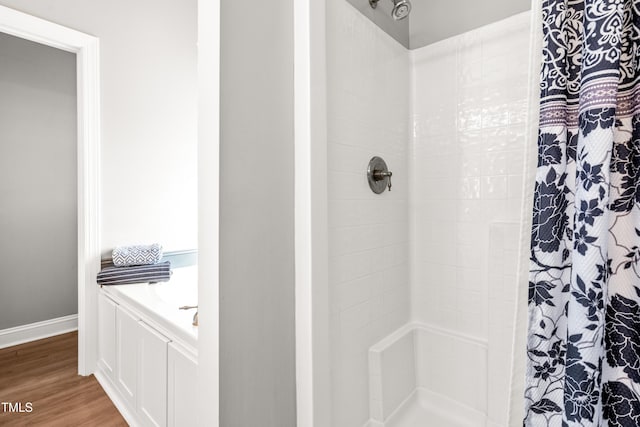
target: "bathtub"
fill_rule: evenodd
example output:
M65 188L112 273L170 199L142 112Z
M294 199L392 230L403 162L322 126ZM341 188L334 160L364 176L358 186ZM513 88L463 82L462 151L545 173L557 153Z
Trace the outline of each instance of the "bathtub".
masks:
M197 266L174 268L172 276L168 282L152 284L137 284L113 286L103 286L98 293L98 349L97 368L94 373L97 380L130 426L151 425L195 425L197 394L193 384L197 382L197 351L198 327L191 325L195 310L179 310L180 305L197 305Z
M197 266L190 266L173 269L171 279L167 282L152 284L142 284L107 286L103 286L101 291L116 301L123 302L166 331L169 336L187 346L196 353L198 337L198 328L192 325L195 309L187 310L179 310L180 306L194 306L198 304L197 286L198 282L198 271Z
M369 353L370 416L368 427L487 427L486 407L487 369L487 342L450 331L432 327L423 323L412 322L400 328L370 348Z

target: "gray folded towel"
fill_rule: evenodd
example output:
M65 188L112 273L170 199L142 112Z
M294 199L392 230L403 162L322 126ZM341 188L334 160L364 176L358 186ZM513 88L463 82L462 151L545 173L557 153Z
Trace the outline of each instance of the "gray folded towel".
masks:
M117 247L113 250L112 255L113 264L118 267L138 265L149 265L158 263L162 258L163 253L161 244L156 243L149 245L145 245L123 246Z
M97 281L99 285L118 285L125 284L148 283L164 282L169 281L171 274L171 265L170 261L163 262L151 265L144 265L124 267L110 266L105 267L97 274Z

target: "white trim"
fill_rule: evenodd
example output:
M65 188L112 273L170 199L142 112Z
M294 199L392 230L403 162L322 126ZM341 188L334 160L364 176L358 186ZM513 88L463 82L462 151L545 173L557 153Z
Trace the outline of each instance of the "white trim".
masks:
M304 0L294 2L294 73L295 191L295 311L297 427L323 427L331 425L329 329L328 258L328 201L326 179L327 170L326 41L326 2Z
M70 332L77 330L78 321L78 317L76 314L67 316L29 324L6 329L0 331L0 349L46 338Z
M97 355L97 287L94 280L100 268L100 113L99 40L95 37L58 25L0 5L0 32L77 54L77 85L78 145L77 152L78 172L77 176L78 194L78 351L78 372L82 375L89 375L95 370Z
M198 206L198 295L199 305L197 395L198 426L218 427L219 423L219 255L219 118L220 34L220 0L198 0Z

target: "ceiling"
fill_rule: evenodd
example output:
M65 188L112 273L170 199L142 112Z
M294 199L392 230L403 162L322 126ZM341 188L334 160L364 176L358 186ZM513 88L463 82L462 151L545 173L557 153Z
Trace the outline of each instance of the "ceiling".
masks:
M531 9L531 0L410 0L412 4L412 10L409 18L399 21L395 21L391 18L392 0L379 0L378 7L374 10L369 5L369 0L348 0L352 5L370 19L391 36L407 48L414 49L475 29Z
M480 27L531 9L531 0L412 0L412 9L409 19L409 48L415 49Z

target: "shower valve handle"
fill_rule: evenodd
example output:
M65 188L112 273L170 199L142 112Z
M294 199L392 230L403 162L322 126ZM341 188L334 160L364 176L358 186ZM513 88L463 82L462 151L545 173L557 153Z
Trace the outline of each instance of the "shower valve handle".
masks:
M388 168L386 162L381 158L377 156L373 156L369 161L367 169L367 179L370 189L376 194L382 194L386 189L391 190L391 180L392 172Z
M391 180L392 172L390 171L375 170L373 174L374 179L377 181L383 180L388 177L387 185L388 183L388 190L391 191L392 183L391 185Z

